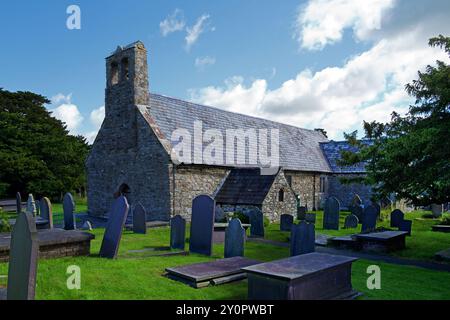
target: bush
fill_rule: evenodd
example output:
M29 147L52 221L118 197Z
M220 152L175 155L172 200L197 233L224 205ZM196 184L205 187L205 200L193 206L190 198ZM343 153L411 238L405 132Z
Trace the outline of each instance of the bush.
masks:
M270 221L269 218L268 218L264 216L263 221L264 227L268 227L270 225Z
M7 213L1 210L0 211L0 232L11 232L12 228L9 222L9 219Z
M250 223L249 218L248 216L239 211L234 213L233 218L238 218L241 222L243 224L248 224Z
M444 225L450 225L450 214L447 214L443 215L441 219L441 223L439 224Z

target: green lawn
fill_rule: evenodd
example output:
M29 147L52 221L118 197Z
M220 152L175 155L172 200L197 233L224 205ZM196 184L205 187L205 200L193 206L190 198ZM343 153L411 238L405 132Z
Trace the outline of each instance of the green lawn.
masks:
M426 219L422 218L422 214L428 213L425 211L416 211L405 214L405 219L413 220L412 229L412 236L406 238L407 249L393 253L392 255L405 258L424 260L430 261L434 260L434 254L439 251L450 248L450 234L446 233L436 232L431 231L431 226L440 222L436 219ZM340 230L323 230L323 211L317 211L316 233L324 234L333 236L348 235L361 232L361 225L356 229L342 229L345 218L350 212L341 212L340 219ZM271 224L266 230L266 238L274 240L288 242L289 232L283 232L279 231L279 224ZM389 228L389 221L377 222L377 227L384 227ZM387 215L387 210L382 214Z
M150 229L147 235L141 235L125 232L122 239L118 258L114 261L97 257L104 229L93 230L96 238L92 243L92 257L65 258L39 261L37 283L37 299L201 299L246 299L247 295L246 281L213 287L194 289L163 276L164 268L211 260L223 257L223 245L215 245L213 258L196 255L165 257L148 257L152 252L140 253L131 253L127 251L168 245L169 239L169 227ZM450 273L425 270L420 268L401 266L360 260L353 264L352 279L355 289L364 293L363 299L450 299ZM287 257L289 249L249 242L246 246L245 256L266 261ZM371 263L381 266L381 290L368 290L366 286L367 276L366 269ZM71 265L78 265L81 269L81 290L68 290L66 286L66 268ZM0 263L0 274L7 274L7 263ZM270 226L269 233L276 233L273 228L277 226ZM5 277L0 277L1 284L5 285Z

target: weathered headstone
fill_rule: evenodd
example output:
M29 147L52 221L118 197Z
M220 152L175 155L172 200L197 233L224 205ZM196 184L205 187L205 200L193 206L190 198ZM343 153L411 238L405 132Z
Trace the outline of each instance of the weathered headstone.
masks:
M138 203L133 209L133 232L139 234L146 234L147 232L146 217L146 213L145 209L142 205L142 204Z
M17 192L16 195L16 213L19 214L22 212L22 201L21 196L19 192Z
M297 208L297 219L300 220L305 220L306 218L306 207L302 206L301 206Z
M257 208L254 209L248 213L250 224L251 224L250 229L250 236L253 237L260 237L264 238L264 217L262 212Z
M179 215L174 216L176 217L171 218L170 223L171 228L170 235L170 247L173 249L177 249L184 250L185 248L185 242L186 220Z
M221 207L222 206L216 205L215 212L215 221L218 222L225 222L227 217L226 214Z
M26 212L30 213L34 216L36 216L36 207L33 195L31 194L29 194L27 201L27 205Z
M360 224L362 221L362 220L364 208L362 205L355 205L350 207L350 212L351 210L352 215L355 215L358 219Z
M432 204L431 207L432 213L434 217L438 217L442 216L443 210L444 209L442 204Z
M215 217L215 203L214 199L207 195L199 195L193 200L192 209L192 214L190 232L190 239L189 250L194 253L203 254L208 256L212 254L213 237L213 233Z
M47 229L53 229L53 221L52 206L50 201L47 197L43 197L40 201L40 217L43 219L48 221L47 225L46 226Z
M345 229L356 228L358 227L359 221L358 217L356 215L350 214L345 218L344 227Z
M363 203L359 195L357 194L355 194L352 200L352 206L359 206L363 205Z
M64 229L67 230L72 230L76 229L74 213L75 207L75 203L73 197L70 193L66 193L63 199L64 224Z
M404 219L404 214L401 210L397 209L396 209L390 213L390 226L398 228L400 225L400 224Z
M291 230L293 223L293 216L289 214L282 214L280 217L280 231L291 231Z
M399 227L398 225L399 231L404 231L408 232L408 235L411 235L412 227L412 220L402 220L399 225Z
M378 214L378 209L375 205L370 205L364 209L362 227L361 231L364 232L368 232L372 231L376 229L376 225Z
M99 256L112 259L116 258L118 251L121 238L124 226L127 216L129 208L128 201L124 196L120 196L114 201L109 217L108 223L103 238Z
M315 224L316 220L316 214L314 213L306 213L305 216L305 220L306 222Z
M372 205L376 208L377 212L377 217L379 221L382 221L381 212L381 205L378 203L372 203Z
M87 220L87 221L84 222L81 228L83 230L92 231L92 226L91 222Z
M291 230L290 251L291 256L294 256L314 252L315 250L315 225L311 223L308 223L304 221L300 221L297 225L293 225Z
M339 230L339 225L340 205L338 199L335 198L335 197L331 197L326 200L324 208L323 229L326 230Z
M230 221L228 226L225 232L225 236L224 257L229 258L237 256L244 256L245 232L244 228L243 228L240 219L235 218Z
M31 213L22 212L18 216L11 235L11 239L8 276L7 291L7 300L33 300L35 295L36 278L38 254L39 247L35 222Z
M38 217L36 216L40 216L40 202L39 200L35 200L36 214L35 216Z

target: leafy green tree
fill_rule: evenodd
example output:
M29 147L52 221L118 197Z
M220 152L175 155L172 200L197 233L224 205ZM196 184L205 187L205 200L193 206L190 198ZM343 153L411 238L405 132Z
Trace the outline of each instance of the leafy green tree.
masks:
M409 107L409 111L404 117L394 112L389 123L369 122L364 122L365 139L358 141L356 131L350 134L345 134L347 141L359 149L355 152L342 152L342 159L341 164L348 165L363 161L367 163L367 177L363 180L367 184L372 185L378 198L382 198L394 193L400 198L406 199L417 205L428 205L434 203L444 203L450 201L450 66L441 61L437 61L435 66L427 66L425 72L418 72L418 79L413 81L405 87L409 95L415 97L415 104ZM450 57L450 37L439 36L429 40L429 45L433 47L441 47Z
M63 192L79 190L85 187L85 169L84 164L89 148L84 137L80 136L71 136L62 122L52 117L50 112L43 105L50 103L45 97L31 92L10 92L0 88L0 197L13 197L18 190L23 194L32 193L38 196L43 195L58 199Z

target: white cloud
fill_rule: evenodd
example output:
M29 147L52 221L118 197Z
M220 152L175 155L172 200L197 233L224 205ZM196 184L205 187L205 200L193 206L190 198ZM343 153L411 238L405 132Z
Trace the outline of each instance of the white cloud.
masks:
M227 81L224 86L212 86L190 90L191 100L219 107L232 111L266 118L298 126L310 128L324 128L332 139L342 139L342 132L361 128L362 121L388 121L393 110L403 114L414 100L404 92L404 85L417 78L417 70L423 70L427 64L433 64L435 60L449 61L448 56L440 49L428 47L427 43L429 38L450 29L450 22L442 12L445 5L433 7L435 12L422 10L409 14L407 10L414 10L408 1L404 1L402 10L394 10L395 14L392 18L388 28L381 29L378 35L379 39L373 41L373 46L368 50L352 57L341 66L331 66L318 71L300 70L295 78L287 80L279 88L269 89L267 79L258 79L246 85L240 76ZM364 27L358 27L354 33L361 32L377 24L368 24ZM394 22L401 20L401 25Z
M79 111L77 106L73 104L69 103L64 103L55 108L50 110L55 118L60 120L65 123L70 133L74 135L78 134L78 126L83 122L83 117Z
M200 35L204 32L206 23L210 16L209 14L204 14L198 18L196 22L193 26L186 29L187 33L186 38L185 36L186 44L186 49L190 51L191 46L196 43Z
M357 39L361 40L365 39L370 32L381 28L383 14L394 7L396 0L372 0L368 1L354 0L310 0L299 12L295 25L295 36L303 49L318 50L322 49L328 44L334 43L342 39L343 33L346 28L352 28Z
M64 103L67 104L71 104L72 94L72 93L65 95L61 93L58 93L49 100L51 100L51 104L56 105Z
M216 63L216 59L213 57L205 56L207 57L197 57L195 61L195 66L200 69L202 69L206 67L207 66L213 65Z
M175 9L175 11L171 14L164 20L160 22L160 29L161 33L164 37L174 32L181 31L183 30L185 26L185 22L184 18L183 13L180 9Z
M91 122L97 130L99 129L103 122L105 115L105 106L102 106L98 108L91 111L90 116L90 120Z

